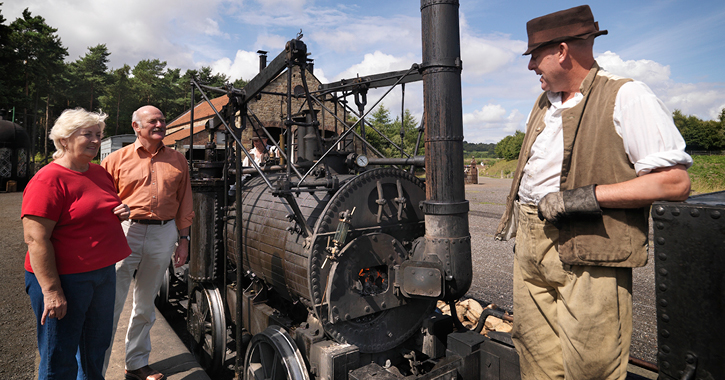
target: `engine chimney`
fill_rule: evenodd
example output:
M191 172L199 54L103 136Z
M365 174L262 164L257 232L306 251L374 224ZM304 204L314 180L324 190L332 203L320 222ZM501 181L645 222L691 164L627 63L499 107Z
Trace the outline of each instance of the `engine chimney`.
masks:
M469 290L472 279L471 245L468 221L469 204L465 199L462 114L460 41L459 32L458 0L421 0L422 40L422 59L421 70L424 88L424 100L426 187L426 201L420 203L425 215L425 261L441 263L445 271L443 300L449 301L461 298Z
M259 71L261 72L266 68L267 64L267 51L259 50L257 52L259 55Z

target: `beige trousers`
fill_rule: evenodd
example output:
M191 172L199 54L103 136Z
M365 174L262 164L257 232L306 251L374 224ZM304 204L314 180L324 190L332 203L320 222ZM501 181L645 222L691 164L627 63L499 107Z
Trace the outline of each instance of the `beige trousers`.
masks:
M621 268L565 265L560 260L557 251L559 232L553 225L540 221L535 206L521 205L520 209L515 249L514 270L514 316L513 339L520 358L522 380L566 379L570 380L626 379L632 330L632 275L631 268Z
M151 347L150 331L156 319L154 301L163 280L164 274L170 263L178 241L178 233L174 220L164 225L146 225L124 220L122 226L132 252L130 256L116 264L116 293L113 330L115 335L120 317L130 288L132 289L133 305L125 341L125 366L127 370L136 370L148 364ZM107 350L104 368L104 375L107 368L112 346Z

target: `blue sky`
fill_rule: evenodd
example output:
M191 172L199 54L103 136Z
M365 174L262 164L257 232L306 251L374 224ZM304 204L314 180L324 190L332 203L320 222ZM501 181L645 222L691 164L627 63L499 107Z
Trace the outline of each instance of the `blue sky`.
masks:
M117 68L126 63L134 66L139 60L158 58L166 61L169 67L187 69L209 66L236 79L251 79L258 70L257 50L266 50L273 59L301 29L315 65L315 74L323 83L356 76L405 69L421 61L420 2L412 0L327 1L319 0L5 0L1 13L12 23L27 6L34 15L41 15L55 28L69 52L69 61L86 54L87 48L105 42L111 52L110 67ZM609 30L609 34L597 38L594 48L597 61L611 72L646 82L671 111L676 110L708 120L716 119L725 104L725 1L656 0L597 0L589 3L600 28ZM528 60L521 55L526 45L526 22L531 18L582 4L578 1L515 1L461 0L460 17L463 69L464 138L470 142L496 142L524 127L525 120L540 89L537 76L526 68ZM422 85L409 83L406 87L405 105L419 120L422 113ZM400 91L394 90L383 102L394 118L400 114ZM377 93L370 93L367 104L375 103Z

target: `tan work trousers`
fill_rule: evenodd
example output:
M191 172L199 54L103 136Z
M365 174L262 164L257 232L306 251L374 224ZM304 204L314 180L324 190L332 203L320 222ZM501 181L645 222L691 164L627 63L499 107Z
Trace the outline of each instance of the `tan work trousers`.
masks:
M559 260L558 248L559 229L538 219L536 206L521 205L520 209L515 249L514 272L514 317L513 338L520 360L522 380L566 379L571 380L626 379L632 328L632 275L631 268L620 268L589 266L573 266L564 264Z

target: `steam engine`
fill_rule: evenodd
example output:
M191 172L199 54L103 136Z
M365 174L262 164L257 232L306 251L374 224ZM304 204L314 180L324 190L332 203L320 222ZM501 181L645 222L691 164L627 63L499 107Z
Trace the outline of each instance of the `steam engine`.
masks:
M437 300L454 301L466 294L472 279L468 208L464 192L460 79L461 68L457 1L422 0L423 61L407 70L345 80L309 89L306 78L309 63L306 46L299 37L288 42L284 50L268 64L260 62L260 73L242 89L209 87L193 83L192 95L198 89L208 101L205 91L225 92L230 101L207 126L209 139L203 160L191 161L195 219L193 224L189 268L188 328L198 357L207 371L214 372L226 366L227 352L235 351L237 377L306 379L311 377L334 379L413 376L478 378L479 348L487 338L475 332L461 332L452 345L449 336L457 319L433 313ZM425 156L386 158L365 140L367 91L422 80L425 91ZM287 93L275 93L286 101L287 111L279 139L249 110L249 102L262 96L266 85L287 72ZM251 129L256 137L269 137L281 152L278 160L242 167L242 156L249 154L240 138ZM331 99L345 106L347 96L353 96L358 107L355 123L348 123L325 105ZM345 127L333 133L320 127L320 114L326 112ZM302 84L292 88L292 72L300 74ZM425 181L415 176L415 170L425 167ZM292 111L293 98L303 101L300 109ZM222 140L226 147L221 155L215 148Z
M487 337L464 328L456 317L434 312L437 301L454 302L466 294L472 281L471 248L463 170L463 142L460 74L461 68L457 0L421 0L423 62L406 70L344 80L309 89L305 77L308 70L307 48L300 38L292 39L271 63L260 62L260 73L243 88L214 88L192 83L192 99L198 89L218 116L206 125L209 139L203 160L194 160L193 147L190 156L195 217L192 232L188 277L189 292L187 323L195 355L210 374L228 367L232 358L238 379L442 379L519 379L518 359L509 335L491 332ZM418 139L425 141L425 156L384 157L366 142L365 108L368 90L423 80L425 115ZM680 338L660 341L660 354L666 378L718 378L710 373L722 373L722 354L708 353L708 346L688 347L687 336L680 336L667 322L683 316L674 305L692 297L678 294L674 282L677 266L658 270L662 336ZM282 97L287 108L277 137L250 111L249 103L263 95ZM269 137L281 154L279 159L243 167L241 157L250 155L241 138L250 131L257 137ZM671 232L659 239L686 206L655 205L657 250L676 238ZM325 105L330 99L343 106L351 95L358 107L354 124ZM287 75L286 93L265 92L265 86L281 75ZM225 93L230 102L220 110L216 110L204 91ZM332 133L321 126L320 114L337 120L343 128ZM685 266L671 252L656 255L658 264ZM713 280L713 294L721 294L722 281ZM294 70L301 76L301 85L291 87ZM414 175L424 167L425 181ZM299 109L292 110L293 99L301 101ZM720 209L711 212L713 220L720 216ZM712 307L722 308L722 297ZM701 336L713 338L712 330Z

